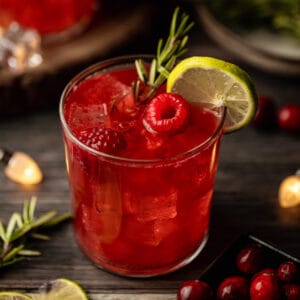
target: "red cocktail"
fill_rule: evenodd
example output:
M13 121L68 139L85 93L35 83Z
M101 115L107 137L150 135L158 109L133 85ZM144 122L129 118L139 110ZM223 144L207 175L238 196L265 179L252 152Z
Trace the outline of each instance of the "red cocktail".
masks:
M74 78L65 89L60 106L60 116L63 126L66 154L67 167L73 204L75 235L80 248L90 259L100 266L111 271L128 276L152 276L169 272L187 264L202 250L207 238L211 201L225 114L224 108L207 109L196 103L182 104L187 116L181 127L167 132L158 132L149 128L147 116L151 105L156 109L161 106L148 101L135 103L132 96L131 83L138 79L134 63L135 57L123 57L100 63L87 69ZM174 115L174 111L168 110L165 114L166 119ZM163 93L166 87L162 86L157 94Z
M0 26L6 27L12 22L17 22L23 27L36 29L40 34L44 35L55 34L66 31L72 28L84 25L92 16L96 6L96 0L0 0Z

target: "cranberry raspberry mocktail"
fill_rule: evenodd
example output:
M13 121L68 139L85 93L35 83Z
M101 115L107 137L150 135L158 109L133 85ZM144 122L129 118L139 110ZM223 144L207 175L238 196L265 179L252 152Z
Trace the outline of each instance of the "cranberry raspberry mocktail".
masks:
M66 0L0 0L0 26L6 27L12 22L17 22L23 27L36 29L41 35L46 35L60 33L75 27L73 26L83 25L90 19L93 14L96 7L96 0L72 0L74 1Z
M152 98L146 101L136 102L130 85L139 78L134 63L135 57L123 57L100 63L85 70L71 81L63 94L60 106L60 117L62 122L65 142L67 167L73 204L74 226L77 242L84 253L99 266L117 273L130 276L152 276L172 271L190 262L202 250L207 238L211 200L217 164L220 140L222 135L225 111L223 107L208 109L196 103L188 102L178 94L165 93L165 87L161 86Z

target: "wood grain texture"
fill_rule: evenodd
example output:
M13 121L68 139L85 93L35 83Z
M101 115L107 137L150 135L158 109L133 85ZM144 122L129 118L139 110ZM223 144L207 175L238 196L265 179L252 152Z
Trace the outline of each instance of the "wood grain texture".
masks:
M300 137L291 136L277 130L265 133L257 131L250 126L236 133L224 136L221 147L218 171L212 205L210 233L207 245L201 254L189 265L171 274L150 279L134 279L117 276L96 268L91 262L82 255L74 241L71 224L65 224L52 234L52 240L36 244L36 249L42 251L43 255L24 262L0 274L0 290L10 289L33 292L45 281L60 277L67 277L78 282L91 295L91 299L118 299L122 300L133 299L164 300L175 299L176 291L182 281L197 278L229 243L242 233L250 232L299 258L300 254L300 206L289 209L283 209L279 207L277 196L279 184L283 178L295 172L300 166ZM62 213L70 209L69 192L65 168L63 144L57 110L55 109L0 122L0 145L13 150L23 151L31 155L39 164L45 175L43 183L38 186L25 188L8 180L0 167L0 218L5 222L10 214L21 209L23 201L32 195L38 195L38 212L55 209ZM258 87L259 93L267 93L275 98L278 104L288 101L299 101L299 79L272 77L242 64L250 73ZM205 36L199 37L197 29L194 33L195 41L191 46L188 55L213 55L221 58L236 59L213 44L208 44Z

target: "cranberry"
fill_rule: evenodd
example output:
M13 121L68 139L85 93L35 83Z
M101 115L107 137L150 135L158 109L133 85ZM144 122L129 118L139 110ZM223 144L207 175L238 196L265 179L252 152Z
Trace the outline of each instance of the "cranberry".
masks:
M297 266L294 262L290 261L288 261L280 264L277 270L277 274L278 278L284 282L288 283L292 283L297 281L299 276L299 271ZM300 300L300 298L298 299Z
M270 97L264 96L260 96L258 100L258 107L255 115L252 121L252 123L256 128L263 129L270 129L276 126L276 107L274 101Z
M264 254L263 249L260 245L256 244L251 244L241 250L238 254L236 260L236 265L239 271L240 271L247 274L253 274L258 271L261 267L264 259Z
M202 281L196 280L188 280L190 281L185 281L179 288L177 292L177 300L213 300L213 291L211 287L206 283Z
M264 269L255 275L251 282L250 287L250 292L251 300L279 300L280 298L280 287L278 278L277 278L275 270L271 269Z
M300 286L295 284L287 284L283 286L283 298L286 300L299 300L300 298Z
M288 104L283 106L278 110L277 117L278 124L281 129L286 131L290 133L300 134L300 104Z
M249 299L249 287L248 282L244 277L238 276L233 276L227 278L222 281L217 290L217 299L220 300L244 300Z

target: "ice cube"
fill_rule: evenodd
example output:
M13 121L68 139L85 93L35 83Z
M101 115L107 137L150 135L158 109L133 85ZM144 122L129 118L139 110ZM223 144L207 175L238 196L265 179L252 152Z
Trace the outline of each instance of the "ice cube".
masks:
M14 71L24 71L30 68L38 66L42 63L41 46L41 39L39 34L34 30L21 27L18 23L12 23L8 28L0 32L0 67L7 68Z
M106 103L103 103L86 106L74 102L70 104L69 110L66 116L67 121L73 130L80 130L93 127L100 127L106 124L108 119L107 112L107 107Z
M82 100L87 103L95 104L100 103L107 103L108 109L111 109L111 105L117 102L121 99L124 99L131 91L131 87L126 85L113 76L105 73L101 73L97 75L82 83L78 88L81 89Z
M158 150L163 146L165 141L163 137L160 135L152 134L147 131L147 130L143 130L145 131L142 131L142 135L144 135L146 142L146 146L147 150L152 151Z
M134 217L129 217L124 223L123 227L125 238L137 244L149 246L154 247L158 246L162 241L173 233L175 233L178 228L178 224L176 219L163 219L146 222L141 222L137 221Z
M118 237L120 231L122 219L122 207L121 194L119 190L117 179L109 168L103 168L103 173L106 173L99 179L105 181L100 183L100 182L95 184L93 191L93 195L91 196L94 200L97 212L97 221L102 224L102 231L99 235L99 239L104 243L109 243Z
M156 236L154 230L154 221L146 222L148 223L142 222L142 223L137 221L134 217L131 217L126 219L123 226L124 238L129 240L134 243L139 244L150 246L157 246L160 242L160 240L156 239Z
M151 194L146 195L143 197L136 199L132 202L134 212L135 210L137 220L140 222L147 222L157 220L168 219L175 218L177 214L177 203L178 193L175 188L171 188L171 189L163 191L155 191Z
M190 198L206 192L212 188L213 182L213 174L210 170L210 162L208 161L202 160L202 157L197 159L196 158L188 162L182 167L189 172L179 172L177 173L180 179L178 181L180 184L180 193L183 197L187 197L188 194Z

